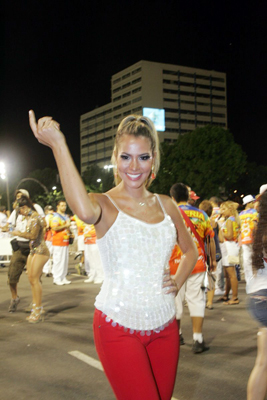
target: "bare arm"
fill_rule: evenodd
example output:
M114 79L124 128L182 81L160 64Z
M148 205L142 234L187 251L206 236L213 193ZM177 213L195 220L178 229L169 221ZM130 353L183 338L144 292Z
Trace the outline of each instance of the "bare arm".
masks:
M223 234L224 238L231 241L233 238L233 223L229 218L226 222L226 227L227 233L222 232L224 233Z
M30 126L35 136L39 142L51 148L53 152L57 165L65 197L74 214L77 214L80 219L89 224L94 224L99 218L101 214L101 208L95 196L88 196L86 189L75 165L69 150L64 136L60 130L59 124L50 117L43 117L36 122L34 111L33 113L32 109L29 113Z

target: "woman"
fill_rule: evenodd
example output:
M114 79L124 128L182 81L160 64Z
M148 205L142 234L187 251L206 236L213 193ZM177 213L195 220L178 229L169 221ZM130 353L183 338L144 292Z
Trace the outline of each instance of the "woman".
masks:
M249 295L248 308L253 317L259 322L260 326L258 333L257 342L258 351L256 361L248 382L247 391L247 400L264 400L267 393L267 360L266 356L267 352L267 191L259 198L259 220L254 239L252 261L254 274L252 278L247 284L247 292Z
M94 224L105 276L103 285L95 303L94 328L95 342L98 354L117 399L167 400L171 398L175 380L179 353L179 333L175 318L175 309L174 296L190 274L197 260L197 252L192 239L186 229L180 214L176 206L169 197L154 195L147 190L159 168L159 156L158 137L154 125L148 118L140 116L128 116L119 124L112 157L116 186L107 193L103 194L92 193L88 195L71 157L63 135L59 129L59 124L50 117L44 117L36 123L34 113L30 110L30 125L35 135L40 142L52 148L57 163L64 192L69 205L74 213L87 224ZM182 264L173 280L169 276L168 261L177 239L184 254Z
M227 201L222 203L220 209L221 215L226 219L222 226L219 234L221 244L222 258L222 262L224 269L226 281L225 288L225 294L220 300L224 301L224 304L229 305L234 305L239 304L238 293L238 281L237 279L235 265L239 263L238 261L234 261L233 257L234 258L238 259L239 251L238 238L240 230L240 221L237 210L238 204L231 201ZM229 293L232 288L232 297L233 298L229 299Z
M26 232L14 231L12 232L13 236L21 237L30 240L30 253L27 259L27 266L28 278L31 285L32 295L32 310L30 315L27 319L29 323L39 323L42 319L42 286L40 280L43 267L48 260L50 255L44 240L44 228L45 224L44 220L36 211L30 199L23 195L18 201L19 212L28 219L27 224Z

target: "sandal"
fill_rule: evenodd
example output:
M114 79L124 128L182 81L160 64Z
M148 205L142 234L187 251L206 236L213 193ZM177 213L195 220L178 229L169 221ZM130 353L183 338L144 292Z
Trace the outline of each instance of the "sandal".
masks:
M224 304L229 305L235 305L239 304L239 299L237 298L235 299L233 299L226 302L224 302Z
M225 296L223 296L219 298L218 301L224 302L228 302L230 300L229 297Z
M213 305L211 304L206 304L206 308L210 310L213 310Z
M28 322L34 324L43 321L44 317L43 312L43 307L41 306L39 307L35 307L32 312L30 316L28 318Z

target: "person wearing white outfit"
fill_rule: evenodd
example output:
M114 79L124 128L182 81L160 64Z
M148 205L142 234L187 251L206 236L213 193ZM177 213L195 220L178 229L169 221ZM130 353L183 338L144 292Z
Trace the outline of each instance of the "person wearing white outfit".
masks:
M94 225L86 225L84 229L84 245L85 249L84 253L85 257L85 270L89 278L83 282L88 283L94 282L96 284L101 284L104 279L104 275L102 263L98 247L96 243L96 234Z
M51 224L52 230L53 259L53 266L52 271L54 284L61 286L66 284L70 284L72 282L66 279L68 268L69 254L68 252L70 231L69 229L70 225L70 219L65 213L67 206L66 201L59 201L57 205L57 210L54 214Z
M51 224L53 217L53 210L52 206L49 205L44 208L45 213L46 227L45 241L46 245L49 250L50 256L49 260L46 263L43 268L43 272L47 277L51 277L52 275L52 256L53 252L52 239L52 233Z

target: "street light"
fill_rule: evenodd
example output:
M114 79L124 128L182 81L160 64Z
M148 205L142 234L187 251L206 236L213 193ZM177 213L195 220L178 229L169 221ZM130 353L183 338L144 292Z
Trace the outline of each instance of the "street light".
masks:
M108 171L113 168L115 167L111 164L110 165L106 165L105 164L104 169L108 169Z
M6 173L5 166L6 165L2 162L0 162L0 175L2 179L6 181L6 186L7 202L7 206L9 211L11 211L10 208L10 203L9 186L8 177Z

